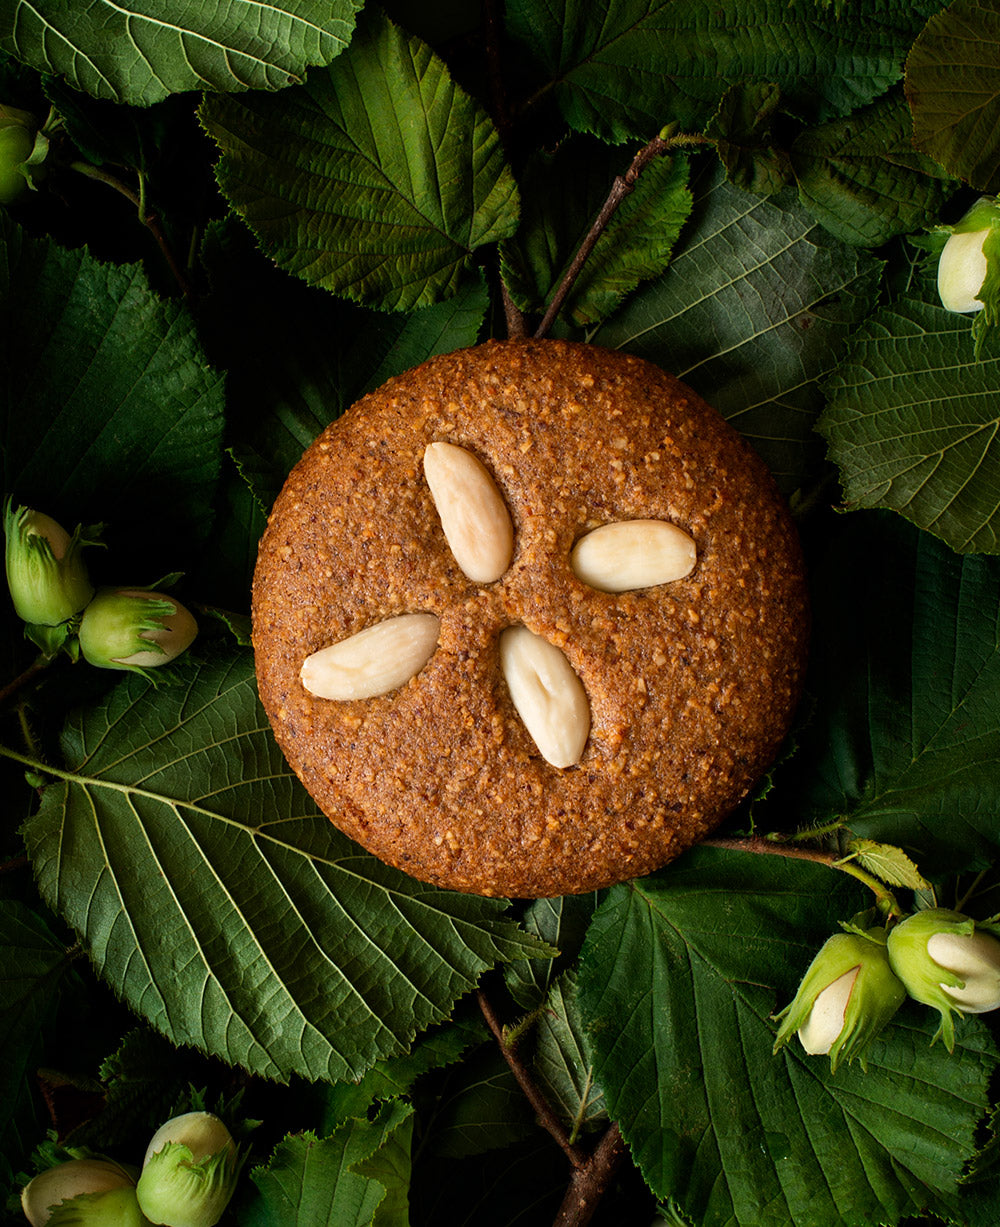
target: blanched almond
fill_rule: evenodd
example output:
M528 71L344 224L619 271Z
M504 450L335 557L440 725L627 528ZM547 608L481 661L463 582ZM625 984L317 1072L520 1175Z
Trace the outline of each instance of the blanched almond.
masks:
M468 578L478 583L491 583L500 578L508 568L513 554L513 526L503 498L494 481L478 458L466 449L450 443L436 442L426 446L423 459L424 472L450 548L457 564Z
M582 683L560 649L523 625L506 628L500 636L499 649L501 666L514 706L542 756L555 767L568 767L579 761L589 735L590 725L589 702Z
M685 532L670 522L655 520L631 520L608 524L593 530L578 541L571 554L571 567L578 578L591 587L606 592L620 592L654 586L683 578L693 570L696 562L696 542Z
M440 626L437 616L426 613L414 613L391 618L311 654L302 665L300 679L305 689L318 698L337 700L370 698L388 693L407 682L421 670L430 658L437 644Z

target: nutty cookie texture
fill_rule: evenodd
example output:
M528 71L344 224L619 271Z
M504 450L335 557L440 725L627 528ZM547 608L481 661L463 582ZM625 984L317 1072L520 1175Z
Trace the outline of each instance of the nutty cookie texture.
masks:
M310 446L277 498L259 553L252 599L259 692L284 754L319 806L341 829L379 857L424 881L486 895L536 897L585 891L651 872L704 836L734 809L772 760L795 711L806 654L807 600L798 540L783 502L759 457L719 415L679 381L643 360L591 346L553 341L493 342L430 360L360 400Z

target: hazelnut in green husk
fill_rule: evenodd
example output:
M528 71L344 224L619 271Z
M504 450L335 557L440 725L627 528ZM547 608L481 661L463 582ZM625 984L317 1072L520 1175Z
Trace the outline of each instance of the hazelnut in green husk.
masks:
M85 659L95 667L141 672L168 664L189 648L197 633L197 625L192 615L179 601L169 595L140 588L110 588L100 591L85 609L78 633L81 652Z
M863 1067L865 1050L894 1015L905 999L905 990L888 963L885 930L873 928L863 932L849 931L829 938L809 967L791 1004L777 1016L782 1022L774 1046L776 1051L796 1034L808 1055L830 1055L832 1071L843 1059L849 1063L858 1056Z
M137 1188L139 1206L152 1223L169 1227L213 1227L222 1216L234 1192L243 1160L230 1132L219 1118L210 1113L195 1111L174 1118L159 1129L149 1144Z
M969 917L949 909L933 908L918 912L898 924L889 934L888 955L893 969L911 997L938 1010L941 1016L941 1025L934 1038L941 1036L948 1050L952 1051L955 1043L953 1013L981 1013L1000 1008L1000 940Z
M27 624L29 636L46 650L57 651L66 634L48 635L47 630L61 627L85 608L95 594L82 555L84 546L94 543L79 525L71 536L60 524L44 513L23 506L14 508L9 499L4 508L5 552L7 581L17 614Z

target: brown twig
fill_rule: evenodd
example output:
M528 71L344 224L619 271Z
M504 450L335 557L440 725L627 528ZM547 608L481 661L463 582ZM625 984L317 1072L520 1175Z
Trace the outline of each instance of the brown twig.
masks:
M20 855L0 863L0 874L11 872L28 867L29 861L27 855Z
M838 859L835 853L818 849L806 848L774 841L757 836L745 838L730 838L724 837L704 839L701 845L726 850L740 851L754 854L777 855L794 859L802 859L824 864L832 868Z
M504 1030L487 995L479 989L477 999L485 1020L513 1074L535 1112L539 1122L550 1134L567 1156L572 1166L571 1178L556 1218L552 1227L583 1227L590 1222L604 1194L626 1155L626 1148L617 1124L611 1123L595 1149L588 1150L571 1141L566 1129L536 1084L529 1070L518 1055L517 1045Z
M865 885L875 894L877 906L888 916L901 917L905 914L891 890L874 876L838 853L788 844L759 837L743 838L724 838L708 839L701 842L706 846L755 854L776 855L788 858L808 860L848 874Z
M90 179L106 184L130 201L135 207L140 220L148 229L159 247L168 267L183 295L188 298L192 293L192 286L179 264L164 235L157 216L145 209L142 197L129 186L107 172L86 162L74 161L69 164L70 168Z
M503 281L501 276L500 286L507 327L508 337L512 339L522 339L527 336L527 331L524 316L511 297L507 286Z
M512 127L502 71L500 42L501 22L497 0L482 0L482 9L491 113L505 154L509 162ZM522 339L528 334L523 314L514 302L501 275L499 279L501 297L505 316L508 338L513 339Z
M0 709L10 699L28 684L51 664L55 657L42 654L38 657L20 674L0 689Z
M495 1038L506 1061L522 1090L535 1112L540 1124L547 1130L567 1156L575 1169L584 1167L590 1157L584 1149L571 1142L562 1123L536 1084L527 1068L518 1056L517 1047L508 1043L492 1005L485 993L481 989L477 991L477 1000L488 1027Z
M608 196L577 251L565 275L556 290L534 335L537 339L546 336L563 305L579 274L608 223L623 201L634 189L640 175L647 165L656 158L676 149L704 144L709 139L698 134L677 133L654 138L636 154L625 174L616 177Z
M574 1170L560 1209L553 1223L553 1227L583 1227L591 1221L603 1195L626 1155L626 1147L617 1124L612 1123L602 1137L600 1142L586 1164Z

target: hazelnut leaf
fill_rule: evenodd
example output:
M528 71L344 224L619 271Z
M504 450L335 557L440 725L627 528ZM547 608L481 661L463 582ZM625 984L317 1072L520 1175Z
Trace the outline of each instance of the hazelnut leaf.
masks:
M558 105L570 127L619 143L631 137L649 138L669 117L685 127L701 128L711 117L728 86L740 82L776 82L789 109L815 121L845 113L879 95L898 78L906 50L921 24L920 5L881 0L824 12L815 0L717 0L709 11L701 0L622 0L612 5L595 5L583 0L513 0L506 6L511 33L528 48Z
M306 84L273 95L207 96L200 111L202 123L221 149L217 179L230 204L245 219L268 256L306 282L384 310L409 310L455 294L478 248L512 234L518 222L518 190L488 113L453 81L446 66L427 45L378 14L366 14L348 51L325 70L312 72Z
M358 0L278 0L265 6L249 0L224 0L216 4L178 6L166 0L143 0L126 8L104 0L80 8L58 0L17 0L0 8L0 48L41 72L63 77L76 89L114 102L146 106L177 92L206 88L220 90L279 89L298 79L309 66L328 63L350 40Z
M856 1063L831 1073L828 1060L807 1056L796 1042L771 1058L776 1026L770 1011L793 995L797 976L837 922L861 897L856 886L835 881L824 867L782 858L697 847L658 875L612 888L597 911L583 951L579 996L594 1053L596 1078L647 1182L658 1197L674 1196L691 1222L753 1223L755 1227L786 1227L791 1223L897 1222L902 1217L936 1210L945 1216L968 1162L977 1151L976 1126L989 1101L990 1076L999 1061L986 1027L969 1019L952 1055L930 1041L937 1017L906 1005L867 1052L867 1073Z
M266 1077L357 1078L378 1059L402 1051L419 1030L445 1017L488 966L550 951L503 916L507 902L429 888L364 853L320 815L284 760L258 705L251 654L235 649L191 668L186 684L157 690L131 673L102 703L71 718L62 738L65 763L24 832L43 896L77 929L96 966L118 995L164 1035Z
M1000 515L996 495L997 433L1000 422L1000 340L993 329L982 335L977 362L971 320L912 294L879 308L853 337L848 355L828 383L829 401L817 427L829 443L829 457L838 465L846 502L851 508L874 507L890 508L939 537L956 551L1000 553Z

